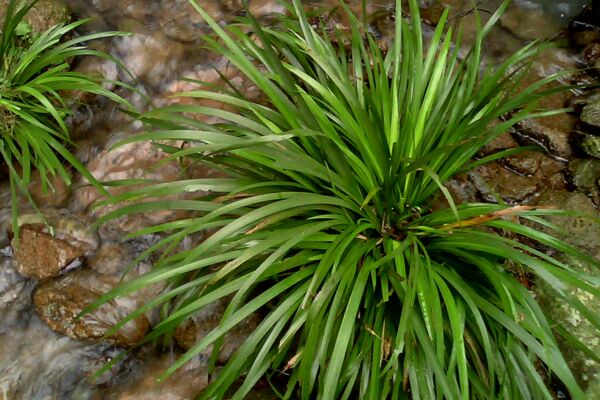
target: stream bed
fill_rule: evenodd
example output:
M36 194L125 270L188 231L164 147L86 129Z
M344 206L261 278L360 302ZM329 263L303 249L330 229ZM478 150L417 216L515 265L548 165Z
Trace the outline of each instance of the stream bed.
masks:
M89 378L102 365L139 340L158 319L152 312L127 324L110 343L99 340L110 326L162 289L158 286L113 302L78 321L73 318L98 295L115 286L129 263L159 238L149 235L123 242L124 234L181 216L176 212L144 214L111 221L92 233L87 229L92 222L115 208L91 208L99 193L78 181L70 188L57 184L57 192L45 196L35 183L30 190L56 231L54 238L35 223L23 230L22 248L14 255L9 240L10 197L7 182L0 180L0 395L0 400L101 399L151 399L172 400L193 399L208 383L205 354L159 385L155 380L178 354L217 324L222 308L217 304L177 331L172 352L159 352L146 347L129 354L95 382ZM186 0L66 0L74 18L91 18L84 31L123 30L133 34L93 44L121 61L128 72L109 60L81 59L73 66L76 70L103 75L106 79L119 79L137 88L138 94L115 88L140 110L178 102L171 95L194 88L185 77L219 83L217 69L249 94L254 89L221 59L202 49L199 36L209 32L206 25ZM546 152L526 152L481 167L447 184L455 197L463 201L479 200L551 205L585 211L598 217L600 165L600 111L594 120L594 106L600 110L600 100L586 90L546 99L543 105L549 107L573 106L575 112L525 123L516 130L487 146L486 153L533 143L543 146ZM600 68L600 30L577 28L567 35L566 28L590 1L515 0L490 36L486 51L490 60L500 60L533 39L564 37L570 43L542 54L531 74L541 77L566 69L598 65L597 73L579 74L573 79L586 83L597 81ZM101 98L81 99L82 103L69 119L77 154L98 180L149 178L167 182L179 178L181 171L175 161L152 170L151 166L166 155L150 144L133 144L114 150L109 149L118 140L141 131L142 127ZM569 232L564 239L582 247L600 260L600 231L598 226L579 218L559 222ZM467 39L473 28L470 1L456 0L423 1L423 21L434 25L444 5L453 7L453 17L462 19ZM591 398L600 399L600 367L576 352L564 350ZM600 338L580 321L581 317L555 303L540 290L541 302L572 323L572 328L600 353ZM367 1L373 27L385 38L391 33L393 0ZM201 4L214 18L224 23L243 12L240 0L200 0ZM250 11L260 16L283 10L273 0L251 0ZM249 321L226 341L232 352L258 321ZM257 388L254 399L276 399L266 384ZM153 261L150 256L129 273L133 276L149 270ZM480 9L493 11L502 1L484 0ZM335 0L306 2L317 7L333 8ZM587 298L588 306L600 313L597 300ZM214 175L213 170L194 171L200 178ZM559 388L555 389L556 398L569 398ZM23 203L21 214L30 214L34 211ZM362 1L354 0L351 5L358 10Z

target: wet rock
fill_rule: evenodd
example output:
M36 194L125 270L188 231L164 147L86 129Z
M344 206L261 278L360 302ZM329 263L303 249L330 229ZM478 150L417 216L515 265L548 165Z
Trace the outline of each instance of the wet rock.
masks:
M146 235L123 241L119 240L113 241L104 241L101 247L97 250L93 256L88 259L87 266L92 270L104 275L127 280L138 276L151 270L151 266L156 256L154 254L147 257L134 264L132 262L145 251L159 241L161 237L157 235ZM156 285L146 290L144 289L137 293L137 297L142 297L147 292L149 297L158 292L161 285Z
M575 32L571 37L571 42L575 47L582 48L600 41L600 32L594 30L588 29L590 30L584 30L579 32Z
M70 18L70 13L69 9L62 0L40 0L28 13L25 17L25 21L30 25L34 33L39 33L45 31L55 25L68 22ZM4 20L5 11L10 0L0 0L0 21Z
M175 8L172 1L163 1L161 5L161 17L158 22L162 28L163 32L171 39L182 42L187 43L199 41L204 34L208 34L210 31L207 24L200 15L187 1L176 3ZM225 13L222 6L222 2L218 1L202 1L201 5L206 12L214 19L218 21L225 19L228 17L232 17L232 13Z
M230 64L228 60L222 57L214 58L214 54L209 67L200 68L198 67L183 74L185 78L176 80L167 85L163 96L157 100L157 103L163 105L193 105L219 108L229 111L236 111L236 107L213 100L177 96L183 92L194 90L209 90L214 91L216 87L220 87L226 90L231 90L230 84L249 100L260 103L264 95L256 86L235 67ZM215 117L198 114L191 115L197 119L209 123L221 122L221 120ZM199 81L206 83L202 85L196 83ZM223 80L223 76L227 79L228 83Z
M31 314L30 310L26 310L19 314L18 320L12 321L2 320L4 325L10 326L10 330L0 332L0 399L6 400L19 399L89 399L95 388L89 379L103 364L118 354L113 345L80 342L56 333ZM96 383L100 384L115 381L127 361L119 363Z
M595 66L596 62L600 57L600 42L595 42L597 43L592 43L586 46L583 52L584 60L585 60L587 65L591 67Z
M96 370L118 353L112 345L80 342L52 331L49 327L37 318L33 311L31 294L34 284L32 280L26 280L14 270L12 258L0 257L0 350L0 399L88 399L94 388L88 379ZM110 381L114 383L123 371L122 367L130 361L126 357L95 383L104 384Z
M22 214L19 219L21 224L19 245L17 249L15 238L12 242L15 257L16 269L25 276L37 279L46 279L57 276L76 259L92 254L98 246L99 240L96 232L89 229L88 223L66 210L44 209L42 214Z
M583 132L576 132L573 136L574 143L582 152L588 156L596 158L600 158L600 136L593 135Z
M249 9L250 13L258 17L270 14L278 13L283 14L287 11L282 4L280 4L271 0L251 0L249 3Z
M8 257L0 256L0 321L11 321L17 319L20 314L30 305L29 296L34 283L28 281L14 269L14 264L12 259ZM0 324L0 335L10 329L7 325Z
M520 203L532 197L537 191L537 184L528 178L517 175L507 170L498 163L490 163L479 167L469 173L469 177L484 200L494 202L498 201L498 195L502 199L510 204Z
M469 178L468 174L461 174L448 181L445 185L448 189L453 199L457 204L468 203L479 201L479 192L477 188ZM444 196L440 196L440 199L444 201L443 208L448 208L448 204Z
M126 385L117 386L91 397L92 400L102 400L106 399L117 400L187 400L196 398L209 383L207 368L200 365L197 361L188 363L176 371L165 381L160 382L156 381L169 367L175 358L168 356L146 362L143 367L130 376Z
M578 189L584 193L591 196L597 203L600 198L599 192L600 182L600 160L596 159L578 159L571 161L568 165L569 177L572 184Z
M541 153L530 151L519 153L505 158L501 160L502 164L506 166L511 170L520 175L527 176L532 176L538 172L544 162L548 164L555 163L553 160L549 159ZM559 171L560 167L554 169L555 173Z
M600 332L578 311L570 306L557 296L553 292L548 286L539 284L537 288L539 302L544 310L550 315L553 320L563 325L565 329L582 343L588 347L593 354L600 354ZM587 399L594 400L600 399L600 364L564 340L558 339L564 356L575 377L588 395ZM578 300L595 315L600 315L600 301L588 292L568 286L567 294ZM570 258L565 261L574 269L600 278L596 268L584 264L577 260Z
M24 276L41 280L51 278L59 275L62 270L75 260L84 254L82 250L72 246L65 241L27 226L23 226L20 230L20 239L18 247L14 238L13 241L13 248L15 252L15 263L17 271Z
M587 252L588 254L600 256L600 224L591 218L598 218L599 212L589 197L582 193L554 190L550 190L541 194L532 205L549 206L564 210L576 211L584 216L550 216L546 217L550 222L564 229L565 233L558 238ZM556 232L548 231L548 233L556 234Z
M52 186L44 189L40 177L39 172L35 171L32 175L31 181L29 185L29 193L37 204L46 207L51 207L56 208L64 206L70 194L70 188L62 179L56 176L48 176L51 185Z
M141 305L132 297L120 297L77 319L81 311L100 296L119 284L119 279L114 277L87 270L79 270L42 284L38 286L33 296L35 310L42 320L54 330L75 339L98 340L102 338L107 331L123 318ZM122 327L115 335L107 339L111 342L120 345L129 346L136 344L143 338L150 328L150 324L146 316L142 315Z
M597 0L587 1L588 5L584 7L583 11L572 20L569 26L569 32L572 37L583 32L600 32L600 2Z
M128 29L134 32L132 35L117 39L115 47L116 52L129 72L135 77L140 80L154 86L158 86L178 69L178 61L182 56L183 48L178 44L168 39L161 31L153 32L147 32L140 28L136 28L125 25L119 29Z
M548 16L544 9L542 9L541 5L529 2L517 4L513 2L502 16L499 24L504 28L509 30L515 36L523 40L534 40L538 39L549 38L557 34L557 29L556 25L548 22Z
M187 350L193 347L202 338L219 325L221 318L227 307L229 301L220 300L205 307L177 328L174 335L175 340L183 349ZM225 337L218 361L224 364L253 331L260 322L260 316L253 314L230 331ZM212 345L201 353L207 359L211 355L212 349Z
M493 162L480 166L469 172L469 179L476 188L481 198L485 201L497 202L499 197L504 201L510 204L516 204L528 201L534 198L541 192L549 188L558 189L564 189L565 185L562 173L562 164L540 153L526 152L512 156L500 161Z
M168 155L149 142L141 142L128 144L112 150L104 150L100 152L91 159L87 166L91 173L100 181L132 179L145 179L155 182L166 182L175 180L180 177L180 168L178 163L174 160L168 163L164 163L157 168L157 163ZM165 210L157 212L136 214L111 221L100 228L100 234L104 235L107 231L118 235L124 232L133 232L141 228L178 218L186 214L178 211ZM95 201L100 199L101 195L95 188L88 186L75 191L74 196L74 207L79 210L88 209ZM92 217L98 218L116 209L121 205L108 205L89 210ZM117 195L133 189L133 185L128 187L115 187L110 189L111 194ZM114 136L113 142L105 144L108 148L120 137Z
M588 99L587 104L583 108L582 112L580 116L581 121L590 126L596 128L600 128L600 94L596 94Z
M94 229L90 228L90 222L83 216L77 215L66 209L52 209L48 208L42 210L47 222L46 230L51 227L53 235L57 238L65 241L77 248L82 250L87 257L94 252L98 247L99 243L99 238L97 233ZM28 218L25 214L22 218Z
M495 138L484 147L483 152L487 155L500 151L509 149L519 147L518 143L512 136L509 132L507 132Z
M532 118L521 122L516 126L518 135L536 144L540 145L551 154L563 160L567 160L573 158L573 150L570 144L570 137L571 133L575 128L577 120L575 116L565 113L538 118ZM566 105L570 104L573 94L567 91L561 91L559 92L542 98L539 103L540 108L546 110L552 110L564 108ZM548 61L543 63L539 63L536 68L539 72L532 71L529 76L522 81L523 88L528 86L561 68L560 64ZM554 83L543 88L546 89L554 89L560 87L560 83Z
M589 198L582 193L571 193L563 191L547 191L537 201L537 205L554 206L560 209L577 211L583 214L582 216L548 216L548 220L562 229L561 234L543 227L547 232L574 246L600 261L600 225L592 218L598 218L600 213ZM538 281L535 288L539 303L542 307L554 321L563 325L565 329L586 346L595 354L600 354L600 333L586 318L559 298L548 285ZM576 378L587 393L589 399L600 399L600 366L585 354L560 338L559 343L566 359ZM594 296L566 284L567 288L566 293L578 300L595 315L600 314L600 302ZM600 276L596 268L571 257L562 256L565 263L577 270L590 275Z

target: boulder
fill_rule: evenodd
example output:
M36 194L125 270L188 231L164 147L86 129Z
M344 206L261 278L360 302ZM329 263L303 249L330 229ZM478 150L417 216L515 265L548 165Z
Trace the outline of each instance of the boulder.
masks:
M107 331L123 318L141 305L130 297L118 298L100 307L96 310L77 319L78 314L99 297L117 285L119 279L87 270L80 270L43 283L37 287L33 295L33 301L36 311L40 318L54 330L75 339L90 340L100 340ZM131 346L137 344L146 334L150 328L150 324L146 316L142 315L122 327L115 335L107 339L113 343L125 346Z
M576 117L569 114L564 113L560 114L538 118L533 118L522 121L517 126L519 136L523 137L534 143L538 144L545 148L548 152L559 159L566 160L573 158L573 150L570 143L571 132L575 129L577 121ZM572 95L568 92L560 92L544 98L540 100L540 108L548 110L564 108L569 102ZM538 76L536 80L543 78L543 76Z
M14 237L12 243L16 269L24 276L41 280L58 276L67 267L77 259L91 255L99 245L99 240L95 231L90 230L87 222L81 219L67 210L44 209L41 214L23 214L19 218L21 224L19 246Z
M39 280L48 279L59 275L64 268L83 255L83 251L72 246L67 242L35 229L30 226L25 226L20 228L20 240L18 248L16 245L16 240L13 238L13 245L15 257L15 264L17 271L25 277L39 279Z

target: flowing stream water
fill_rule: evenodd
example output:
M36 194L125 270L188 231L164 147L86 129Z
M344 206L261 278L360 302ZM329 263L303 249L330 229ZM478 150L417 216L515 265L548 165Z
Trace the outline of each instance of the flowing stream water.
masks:
M8 223L10 200L5 183L0 182L0 247L4 249L0 259L0 400L77 399L191 399L207 382L201 360L187 367L174 378L161 385L155 385L154 379L172 360L173 354L157 354L149 349L129 356L99 380L93 382L88 378L99 367L119 353L118 345L89 340L76 340L55 331L39 318L31 301L39 283L22 276L14 269L6 234ZM119 30L133 32L130 36L116 38L97 44L99 48L112 54L126 66L130 73L118 68L112 61L87 59L79 61L75 68L81 71L100 73L110 79L120 79L136 87L140 93L134 94L121 90L139 109L174 103L169 95L191 88L185 77L217 82L216 67L226 74L227 64L200 48L199 35L208 32L206 25L186 0L66 0L76 18L93 18L84 29L90 31ZM168 165L158 171L148 169L159 156L151 146L127 147L119 152L107 152L108 147L117 140L140 131L141 127L106 102L94 100L91 104L79 108L70 120L78 158L86 162L95 175L103 180L147 177L170 181L179 175L175 167ZM493 57L503 57L530 40L553 36L590 1L516 0L503 20L502 27L493 32L488 49ZM96 239L102 252L88 257L88 267L97 270L122 266L152 242L152 238L136 241L121 242L122 234L174 217L169 213L162 215L143 215L135 219L118 221L101 228ZM91 189L78 187L64 190L42 207L64 210L63 214L89 223L104 211L88 207L98 197ZM216 19L224 21L241 12L240 2L234 0L224 1L200 0L200 4ZM254 0L250 2L251 11L259 15L282 10L274 0ZM391 10L394 0L367 1L369 13L385 13ZM544 67L549 71L562 68L560 63L572 60L563 52L557 52ZM468 10L468 1L446 0L447 4L462 10ZM500 4L500 0L484 0L481 9L493 10ZM313 4L331 8L335 1L323 0ZM118 320L119 313L113 310L106 320ZM256 394L256 398L276 398L266 392ZM435 1L425 1L431 8L431 15L435 15ZM381 30L390 29L382 17ZM352 3L357 9L362 2L358 0ZM21 213L31 211L24 204Z

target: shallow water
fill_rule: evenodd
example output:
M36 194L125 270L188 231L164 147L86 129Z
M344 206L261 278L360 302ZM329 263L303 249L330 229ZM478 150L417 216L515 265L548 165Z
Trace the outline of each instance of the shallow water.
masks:
M186 393L178 397L163 397L169 394L161 389L149 389L142 378L139 389L133 384L125 385L124 381L134 381L144 374L153 375L143 365L152 365L154 369L165 367L164 357L150 357L151 361L140 362L133 357L99 382L92 383L87 379L97 367L117 354L118 348L113 345L74 340L53 331L39 319L33 310L31 295L36 282L22 279L14 270L9 257L1 257L0 265L0 400L33 399L135 398L135 390L145 391L147 398L186 398ZM86 29L96 31L116 29L133 32L130 36L115 39L102 43L100 47L120 59L132 75L120 70L111 62L81 60L77 68L86 71L99 71L109 78L117 78L133 85L143 94L127 94L140 110L152 103L158 105L170 103L168 95L189 88L180 78L187 76L207 80L216 79L213 68L226 68L222 61L198 48L198 36L208 32L205 24L190 7L187 0L67 0L78 18L92 17L93 21ZM140 125L132 122L108 104L100 102L92 106L80 109L72 119L73 131L78 144L77 156L95 166L96 172L104 178L116 179L140 177L148 172L148 161L157 155L150 149L140 149L119 155L107 155L106 148L118 139L140 131ZM516 0L516 6L507 17L515 26L509 24L510 34L500 31L493 35L490 48L504 55L531 39L530 34L556 33L588 1ZM61 207L92 219L99 214L88 207L94 196L78 189L71 192ZM237 1L216 1L204 0L202 4L214 18L226 21L241 10ZM155 223L157 219L171 216L156 216L106 228L99 233L104 242L114 241L125 231ZM5 186L0 186L0 248L8 245L5 232L8 221L10 200ZM266 0L251 1L252 10L260 15L280 10L276 3ZM369 1L369 12L389 10L394 0ZM157 179L176 179L167 166L156 174ZM500 0L483 1L482 8L495 9ZM336 2L326 0L312 3L327 7ZM446 4L463 6L464 1L447 0ZM353 4L357 7L362 1L356 0Z

